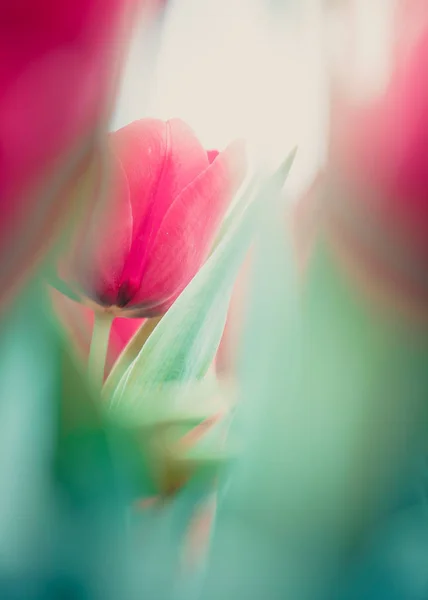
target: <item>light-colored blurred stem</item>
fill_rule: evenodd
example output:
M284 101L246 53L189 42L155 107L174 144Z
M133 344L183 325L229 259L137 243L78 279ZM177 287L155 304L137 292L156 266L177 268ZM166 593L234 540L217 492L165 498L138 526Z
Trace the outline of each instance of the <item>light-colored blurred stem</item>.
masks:
M97 389L101 390L103 383L105 366L109 343L110 331L114 316L105 312L95 311L93 330L88 363L88 372L90 377Z

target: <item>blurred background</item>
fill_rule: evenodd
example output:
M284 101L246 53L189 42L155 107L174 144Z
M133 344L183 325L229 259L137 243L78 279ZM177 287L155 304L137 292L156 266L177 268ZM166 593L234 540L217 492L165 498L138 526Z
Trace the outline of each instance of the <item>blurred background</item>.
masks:
M327 122L327 81L322 39L322 0L172 0L167 4L162 33L154 32L148 37L141 25L136 28L124 76L122 90L111 126L113 130L145 115L165 119L178 116L191 125L205 147L221 149L235 137L247 139L250 157L276 166L295 145L299 145L299 153L288 184L293 193L304 188L324 159ZM157 64L150 64L149 53L157 53Z

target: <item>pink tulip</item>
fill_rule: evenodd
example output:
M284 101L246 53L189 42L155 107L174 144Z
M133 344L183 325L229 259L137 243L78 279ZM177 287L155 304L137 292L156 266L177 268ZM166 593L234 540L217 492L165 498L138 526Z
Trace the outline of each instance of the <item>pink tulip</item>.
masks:
M64 277L83 302L95 307L101 307L116 315L135 317L150 317L164 313L194 276L209 254L218 228L233 196L243 179L245 172L245 157L242 143L236 142L220 153L205 151L187 124L177 119L166 122L153 119L144 119L135 122L112 134L110 140L111 179L109 200L103 213L94 215L92 222L86 224L75 243L75 250L68 255Z
M129 15L137 0L15 0L2 4L0 22L0 284L2 298L29 267L43 255L71 212L73 183L87 168L107 118L117 77L118 63L127 43Z

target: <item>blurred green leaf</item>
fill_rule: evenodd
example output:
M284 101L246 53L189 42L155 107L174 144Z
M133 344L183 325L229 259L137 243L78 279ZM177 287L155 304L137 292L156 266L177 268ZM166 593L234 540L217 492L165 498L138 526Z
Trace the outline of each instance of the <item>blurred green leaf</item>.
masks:
M316 536L335 535L345 538L356 532L374 511L416 444L421 442L421 431L427 424L424 397L428 379L428 341L424 335L417 335L378 315L344 279L326 248L320 245L302 291L292 261L291 248L278 219L273 218L260 242L252 296L253 305L243 351L242 368L242 400L234 426L246 441L246 451L234 474L237 504L277 535L284 529L284 536Z
M318 247L303 287L297 276L290 245L278 215L274 212L269 215L255 255L256 259L251 297L252 303L242 354L242 393L232 431L246 444L231 468L227 495L219 510L208 578L203 598L233 598L240 594L248 598L266 597L304 599L332 598L331 582L340 582L348 563L370 538L372 526L391 504L403 477L408 475L415 457L426 447L428 370L428 341L426 332L413 331L377 312L344 277L329 249L322 243Z
M70 349L51 315L42 290L37 280L15 304L12 310L0 321L0 444L2 448L0 463L0 566L0 597L33 598L56 598L70 592L75 598L103 600L129 596L132 577L124 517L133 491L133 472L124 470L122 446L100 409L96 396L70 355Z

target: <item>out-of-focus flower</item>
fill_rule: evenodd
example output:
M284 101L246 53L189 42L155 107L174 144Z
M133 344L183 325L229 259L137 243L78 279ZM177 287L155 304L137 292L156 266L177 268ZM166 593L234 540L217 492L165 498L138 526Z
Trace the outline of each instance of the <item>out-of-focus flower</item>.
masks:
M92 220L84 225L80 234L74 241L74 249L65 257L62 275L81 300L93 307L101 307L116 315L135 317L151 317L165 312L193 277L209 254L217 230L233 196L243 179L246 165L244 148L240 142L233 143L221 153L205 151L187 124L177 119L166 122L153 119L142 119L123 128L111 135L110 141L112 178L109 199L104 212L94 214Z
M41 255L69 216L75 200L71 191L76 180L88 167L95 146L106 125L116 83L120 59L126 46L131 13L138 2L134 0L44 0L15 0L2 6L0 24L0 264L0 288L3 297Z
M353 270L366 279L369 270L370 288L382 281L383 299L398 300L398 294L422 306L428 298L427 262L428 258L428 4L422 0L401 0L397 2L387 27L387 2L378 22L389 32L369 53L368 28L373 26L370 12L382 8L367 3L367 28L361 27L356 1L350 0L342 3L348 10L343 20L350 46L347 56L348 70L359 83L355 86L333 69L331 113L331 132L328 174L324 201L333 226L335 242L339 242L341 258L352 255Z
M334 84L331 118L331 161L341 172L341 176L357 187L359 210L364 211L365 217L382 220L382 225L390 229L396 240L412 248L415 253L423 255L425 263L428 256L428 3L412 0L398 3L389 58L389 80L376 96L360 100L336 80ZM348 26L352 36L352 21Z

